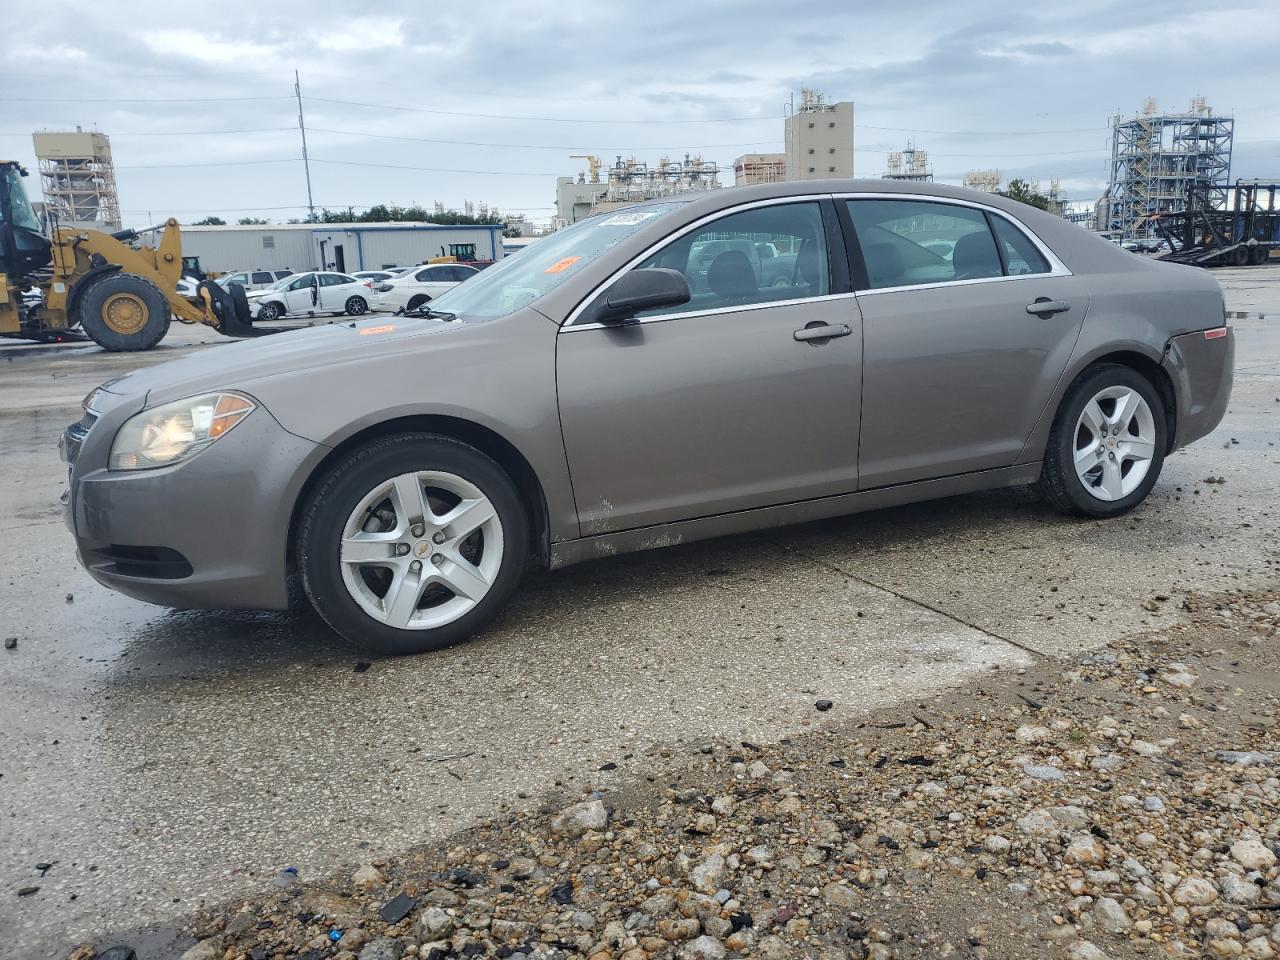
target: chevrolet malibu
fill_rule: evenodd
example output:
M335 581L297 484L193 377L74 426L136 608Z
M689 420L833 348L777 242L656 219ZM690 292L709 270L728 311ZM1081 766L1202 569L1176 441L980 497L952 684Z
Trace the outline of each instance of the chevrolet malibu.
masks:
M104 384L86 399L84 417L61 438L71 473L65 511L82 563L99 582L136 598L174 607L285 609L297 583L326 622L350 642L393 654L435 649L474 633L504 606L530 562L552 569L596 557L998 487L1032 484L1053 507L1083 517L1113 518L1139 505L1156 483L1166 454L1211 432L1224 414L1231 388L1234 342L1219 286L1206 271L1138 258L1050 214L995 196L936 185L862 181L813 181L763 185L664 199L597 215L550 236L435 299L427 316L353 321L217 347ZM762 244L783 267L763 277Z

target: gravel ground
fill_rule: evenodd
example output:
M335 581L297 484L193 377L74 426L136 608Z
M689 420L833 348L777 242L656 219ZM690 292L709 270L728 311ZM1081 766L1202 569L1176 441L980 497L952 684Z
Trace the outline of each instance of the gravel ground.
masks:
M266 894L191 916L172 949L187 960L263 960L288 957L378 960L508 957L713 960L724 957L983 958L1273 957L1280 953L1280 731L1277 727L1280 581L1276 590L1183 599L1183 623L1114 643L1071 662L1049 661L1019 672L1005 670L935 699L844 720L846 705L817 701L812 732L770 746L710 742L685 755L659 748L644 760L649 773L614 791L548 797L536 810L497 816L445 842L313 881L284 870ZM1134 619L1176 602L1156 594L1133 611ZM90 960L106 941L70 950L71 960Z

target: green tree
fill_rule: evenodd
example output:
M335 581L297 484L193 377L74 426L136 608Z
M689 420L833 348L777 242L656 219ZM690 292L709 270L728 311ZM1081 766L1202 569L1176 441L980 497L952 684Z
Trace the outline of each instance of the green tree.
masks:
M266 225L269 221L263 218L249 217L243 217L236 222L240 225Z
M1050 210L1050 202L1049 198L1037 192L1033 191L1028 183L1021 179L1012 179L1005 190L996 192L1001 196L1045 210Z
M226 221L216 216L208 216L203 219L198 221L191 225L200 226L226 225Z

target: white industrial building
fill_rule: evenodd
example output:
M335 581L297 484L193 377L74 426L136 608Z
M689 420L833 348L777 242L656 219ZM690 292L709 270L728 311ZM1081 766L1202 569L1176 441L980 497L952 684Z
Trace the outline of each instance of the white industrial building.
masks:
M458 246L473 245L475 259L494 260L503 258L502 225L445 225L429 223L380 223L298 224L182 226L183 255L199 257L202 270L224 272L255 269L304 271L316 268L350 272L416 264L433 257L459 254Z

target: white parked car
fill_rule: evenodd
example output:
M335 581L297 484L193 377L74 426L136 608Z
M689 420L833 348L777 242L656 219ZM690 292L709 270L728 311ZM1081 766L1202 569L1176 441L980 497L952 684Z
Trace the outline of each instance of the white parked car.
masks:
M376 297L373 305L375 309L392 311L416 309L465 280L480 273L477 269L460 263L443 263L423 266L405 273L401 276L378 284L374 288Z
M330 272L309 272L286 277L271 288L247 294L253 319L268 321L291 315L307 315L322 314L359 316L369 311L373 299L372 282L358 279L346 274Z
M241 271L218 278L217 282L227 289L233 284L237 284L245 288L246 293L257 290L264 290L273 286L280 280L293 275L293 270L254 270L252 271Z

